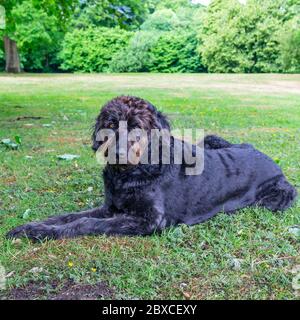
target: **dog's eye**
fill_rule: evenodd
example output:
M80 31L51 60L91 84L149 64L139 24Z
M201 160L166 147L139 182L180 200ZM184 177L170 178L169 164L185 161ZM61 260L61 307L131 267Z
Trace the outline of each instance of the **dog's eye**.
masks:
M113 129L115 126L114 124L110 124L109 127L109 128Z

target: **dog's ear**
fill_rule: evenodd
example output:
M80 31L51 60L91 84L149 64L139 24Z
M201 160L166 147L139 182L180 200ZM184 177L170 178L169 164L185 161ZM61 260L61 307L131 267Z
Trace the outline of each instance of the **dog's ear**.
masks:
M92 150L96 152L100 146L101 145L100 142L98 142L96 138L97 134L95 129L94 128L92 135Z
M92 128L92 149L96 152L98 150L102 143L101 141L97 141L97 135L101 127L100 118L100 114L96 119L95 125Z
M167 118L164 114L159 111L156 111L156 123L157 121L156 125L158 129L165 129L170 130L170 126L169 122Z

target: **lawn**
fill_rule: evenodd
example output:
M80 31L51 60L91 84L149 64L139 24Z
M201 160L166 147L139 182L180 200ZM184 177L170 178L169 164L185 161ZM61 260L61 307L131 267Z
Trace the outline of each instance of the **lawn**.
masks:
M269 155L282 167L289 180L300 190L300 75L163 75L159 74L103 75L30 75L10 76L1 74L0 79L0 139L21 137L22 142L19 150L11 150L0 144L0 263L5 267L7 275L7 289L0 291L0 298L50 298L69 297L75 294L80 298L159 299L299 299L300 290L296 290L296 278L300 271L300 200L294 207L283 214L274 214L264 209L250 208L230 216L222 214L202 224L191 227L183 226L166 230L163 234L146 237L124 238L102 236L40 243L32 243L26 239L19 241L6 241L3 235L12 228L26 222L69 211L77 211L99 205L103 202L103 183L101 175L102 168L96 161L90 147L91 126L103 103L117 95L126 94L137 95L149 100L170 117L173 128L203 128L206 132L219 134L233 142L249 142ZM72 161L59 160L56 155L75 154L81 157Z

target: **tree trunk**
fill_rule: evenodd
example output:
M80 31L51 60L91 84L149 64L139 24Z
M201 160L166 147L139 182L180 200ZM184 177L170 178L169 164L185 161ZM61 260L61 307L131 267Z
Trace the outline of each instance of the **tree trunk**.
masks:
M5 71L11 73L17 73L21 72L19 56L16 42L10 39L9 37L5 36L4 39L5 58L6 64Z

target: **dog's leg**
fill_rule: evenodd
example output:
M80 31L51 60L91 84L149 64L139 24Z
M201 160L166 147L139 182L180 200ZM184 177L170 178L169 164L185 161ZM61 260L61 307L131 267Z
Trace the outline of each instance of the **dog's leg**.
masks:
M55 239L68 238L72 238L80 236L105 234L110 235L126 235L130 236L137 235L149 235L159 228L155 220L146 218L127 215L123 214L119 214L111 218L107 218L101 219L84 217L69 223L61 225L48 225L41 223L26 224L22 229L17 230L9 236L14 238L27 237L34 240Z
M7 238L13 238L20 234L22 234L24 230L30 230L35 228L39 228L41 226L50 226L55 226L64 225L72 222L82 218L98 218L98 219L112 216L112 214L106 206L101 207L77 213L69 213L61 215L51 217L43 221L33 222L23 225L17 227L12 230L7 234Z
M47 225L61 225L66 224L72 222L81 218L103 218L112 216L112 214L109 209L105 206L101 207L84 211L77 213L68 213L61 215L56 216L52 216L45 220L40 222Z

